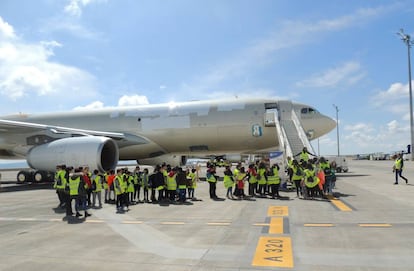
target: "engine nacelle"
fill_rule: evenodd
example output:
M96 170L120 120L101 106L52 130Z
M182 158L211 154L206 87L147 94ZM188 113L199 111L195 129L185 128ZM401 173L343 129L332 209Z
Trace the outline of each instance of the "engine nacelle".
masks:
M164 163L168 164L174 167L175 166L183 166L185 165L187 161L187 157L186 156L176 155L167 154L159 156L156 157L143 159L137 160L138 164L145 165L160 165Z
M52 171L56 170L56 165L64 164L68 166L78 167L81 166L89 166L91 170L97 169L102 172L115 168L118 162L119 156L119 152L117 144L111 138L96 136L84 136L80 137L75 137L59 139L46 144L41 145L34 147L28 152L27 161L30 167L41 170Z

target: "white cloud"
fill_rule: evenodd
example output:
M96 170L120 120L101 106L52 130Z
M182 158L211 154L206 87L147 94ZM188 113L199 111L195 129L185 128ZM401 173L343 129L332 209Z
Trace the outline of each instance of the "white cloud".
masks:
M407 140L409 132L409 128L407 125L396 120L392 120L383 126L374 125L367 123L358 123L351 125L347 125L344 127L344 131L340 136L341 147L342 153L348 154L367 153L373 153L379 151L391 152L403 148L408 144Z
M135 95L127 96L129 95L124 95L119 99L118 104L120 106L127 106L144 105L149 104L148 100L146 96Z
M88 73L75 67L67 66L51 61L50 57L54 55L54 49L63 45L56 41L42 41L38 43L29 43L13 35L9 35L5 38L0 40L0 94L14 101L33 94L40 96L72 93L81 90L78 97L83 97L95 93L93 86L96 82L94 77ZM0 16L0 25L7 25Z
M0 41L3 39L12 39L16 38L16 36L13 28L11 25L4 21L2 17L0 17Z
M376 95L372 98L372 100L376 106L382 106L391 102L399 101L403 99L407 99L409 93L409 89L408 84L403 84L398 82L391 84L391 85L387 90L383 91L381 91ZM412 84L414 84L414 81L412 81Z
M82 8L88 5L93 2L97 2L99 1L87 0L69 0L69 2L64 8L65 13L66 13L73 16L80 17L82 14Z
M358 124L350 125L346 125L344 128L344 130L354 132L372 132L373 130L372 126L364 123L356 123Z
M361 80L364 76L364 74L361 70L361 66L358 62L354 61L350 61L345 63L340 66L330 69L319 74L315 74L309 78L297 83L297 86L302 87L334 87L340 85L351 85L356 83Z

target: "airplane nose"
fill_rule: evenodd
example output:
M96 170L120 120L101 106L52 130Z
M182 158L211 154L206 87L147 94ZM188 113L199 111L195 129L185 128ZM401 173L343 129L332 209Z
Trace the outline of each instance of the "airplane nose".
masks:
M331 118L327 116L324 116L326 120L326 124L324 125L326 128L326 132L324 133L328 133L334 129L337 125L336 121Z

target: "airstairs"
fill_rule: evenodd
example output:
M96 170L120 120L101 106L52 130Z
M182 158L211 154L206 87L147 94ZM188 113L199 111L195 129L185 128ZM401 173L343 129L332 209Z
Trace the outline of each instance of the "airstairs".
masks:
M277 109L269 109L266 113L266 126L274 126L278 137L280 151L283 151L283 161L287 161L288 156L292 157L302 151L305 146L310 152L315 153L311 144L306 134L294 109L291 101L279 101L277 105Z

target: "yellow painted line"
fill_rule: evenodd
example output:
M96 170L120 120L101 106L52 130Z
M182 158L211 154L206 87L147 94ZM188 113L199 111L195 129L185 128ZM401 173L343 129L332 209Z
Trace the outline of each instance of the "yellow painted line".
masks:
M289 215L288 210L288 206L269 206L267 214L267 216L271 217L274 216L287 216Z
M161 222L161 224L166 225L183 225L186 223L184 222Z
M340 200L336 198L331 195L329 195L327 196L331 203L335 205L338 209L345 212L349 212L353 210L347 205Z
M253 266L272 267L294 268L292 249L291 240L291 237L260 237L252 263Z
M361 227L392 227L392 225L387 223L367 223L363 224L357 224Z
M265 226L269 226L271 224L267 223L254 223L253 226L261 226L261 227Z
M18 218L17 221L36 221L36 219L34 218Z
M144 222L140 221L122 221L122 224L141 224Z
M334 227L334 224L326 223L308 223L303 225L306 227Z
M208 222L207 225L216 226L227 226L231 224L230 222Z
M269 234L283 234L283 217L272 217L270 222L269 229Z

